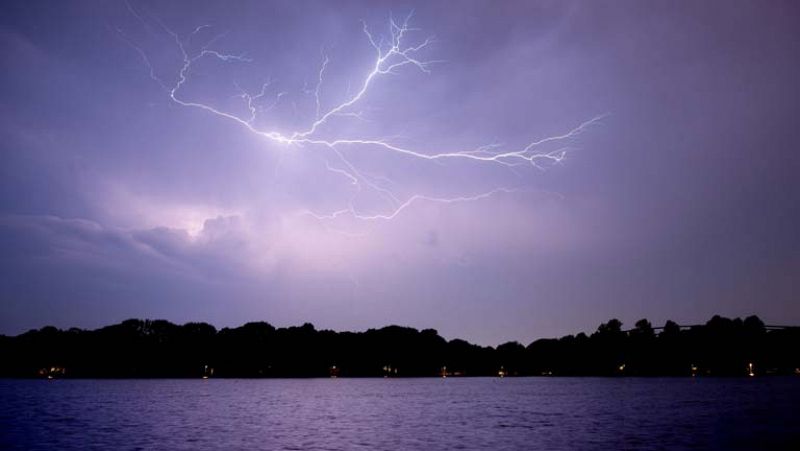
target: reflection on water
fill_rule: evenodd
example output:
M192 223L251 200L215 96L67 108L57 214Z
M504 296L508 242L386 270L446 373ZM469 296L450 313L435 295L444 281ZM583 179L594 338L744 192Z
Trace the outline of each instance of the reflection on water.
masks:
M250 380L0 380L0 449L299 449L306 450L501 449L800 449L800 378L776 377L732 379L692 378L660 379L611 378L361 379Z

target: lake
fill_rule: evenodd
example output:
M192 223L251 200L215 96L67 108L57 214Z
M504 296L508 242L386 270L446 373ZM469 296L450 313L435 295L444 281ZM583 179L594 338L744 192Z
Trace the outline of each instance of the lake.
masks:
M234 380L0 380L0 449L124 449L409 450L460 449L464 450L579 449L800 449L800 377L758 377L754 378L519 378Z

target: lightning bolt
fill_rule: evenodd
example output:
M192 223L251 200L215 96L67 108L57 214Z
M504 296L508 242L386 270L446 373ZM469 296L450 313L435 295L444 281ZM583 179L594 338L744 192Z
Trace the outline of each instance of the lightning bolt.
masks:
M117 29L120 38L135 50L148 70L150 77L164 89L172 102L183 107L198 109L239 125L246 131L266 140L297 150L314 146L325 150L331 158L324 161L327 170L342 177L347 184L356 188L342 209L326 213L302 212L321 221L328 221L346 217L365 221L392 220L417 202L449 204L476 201L501 193L512 193L520 190L513 187L502 186L484 192L448 197L414 194L402 198L391 189L394 182L384 177L373 176L360 169L343 151L379 151L421 161L442 164L455 159L482 165L496 165L513 170L524 165L540 169L563 161L571 147L564 145L549 151L539 150L548 145L568 143L601 121L606 115L596 116L561 134L532 141L522 147L509 149L497 144L484 145L471 149L434 152L399 145L391 139L373 139L349 136L321 137L321 131L335 117L363 118L363 113L355 109L368 95L377 78L398 74L406 68L429 73L432 65L441 61L424 60L420 55L435 41L430 37L410 43L412 34L418 30L410 27L411 13L401 21L389 18L388 38L376 37L364 21L363 33L374 51L374 61L369 71L363 75L357 89L339 103L325 110L321 101L321 93L330 60L323 50L321 63L313 90L307 89L306 93L314 97L314 117L304 129L287 132L262 128L255 125L259 116L278 105L287 92L272 93L270 102L264 104L272 84L271 79L264 83L258 93L252 94L237 86L240 98L249 114L242 116L213 105L184 97L182 88L187 84L194 65L200 60L213 59L226 63L249 63L253 60L242 54L229 54L210 48L222 35L215 36L198 49L191 51L201 32L210 29L208 25L197 26L185 39L156 19L152 19L166 35L170 36L181 56L182 63L171 84L158 75L146 52L121 31ZM356 199L369 189L386 201L385 211L377 213L365 212L356 207ZM142 15L126 2L126 7L151 33L154 27L147 23Z

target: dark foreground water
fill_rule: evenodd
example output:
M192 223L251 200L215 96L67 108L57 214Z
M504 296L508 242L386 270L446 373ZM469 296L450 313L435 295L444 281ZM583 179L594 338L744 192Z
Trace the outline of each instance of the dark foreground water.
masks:
M185 380L0 380L0 449L182 449L411 450L456 449L476 450L535 449L800 449L800 377L743 379L633 379L558 378L452 379Z

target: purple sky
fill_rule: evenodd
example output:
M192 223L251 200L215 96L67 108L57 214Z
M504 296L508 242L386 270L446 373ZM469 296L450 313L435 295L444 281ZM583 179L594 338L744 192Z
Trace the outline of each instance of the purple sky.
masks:
M281 327L310 321L320 328L355 330L394 324L436 329L447 338L460 337L487 345L594 330L600 322L616 316L629 326L639 318L695 324L717 313L729 316L757 314L768 323L800 324L800 152L800 28L797 2L421 2L130 2L18 2L0 5L0 333L13 334L44 325L95 327L133 317L206 322L225 327L262 319ZM289 138L358 93L377 58L361 22L385 52L390 41L389 17L401 22L412 9L415 13L401 45L408 47L436 38L412 56L430 66L404 65L371 81L363 96L322 123L309 138L329 142L339 139L377 140L420 154L411 156L380 145L337 145L269 139L258 131ZM496 160L490 155L521 150L534 141L562 135L602 115L578 134L531 148L560 160L525 159L531 152ZM189 57L213 50L192 62L176 98L214 108L218 113L171 100L169 90L179 83L183 57L170 31L179 36ZM255 96L269 79L252 125L243 91ZM319 117L314 95L324 55L329 59L319 86ZM467 152L494 143L480 154Z

